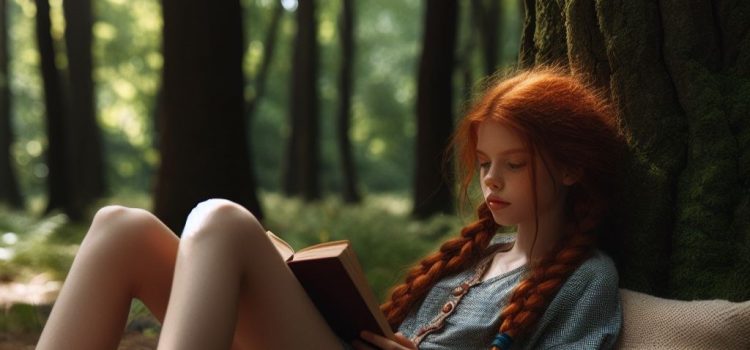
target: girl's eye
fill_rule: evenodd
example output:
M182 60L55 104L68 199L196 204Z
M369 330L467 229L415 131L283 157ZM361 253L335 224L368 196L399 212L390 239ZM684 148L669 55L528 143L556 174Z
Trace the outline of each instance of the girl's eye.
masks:
M478 165L480 169L485 170L489 169L489 168L491 164L490 162L479 162L479 165Z
M517 170L523 168L526 164L525 162L521 162L517 163L507 162L507 167L511 170Z

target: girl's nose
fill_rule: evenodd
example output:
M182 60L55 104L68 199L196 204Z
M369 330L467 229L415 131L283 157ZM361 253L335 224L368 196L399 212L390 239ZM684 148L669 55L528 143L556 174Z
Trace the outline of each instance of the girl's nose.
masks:
M502 179L491 171L486 174L486 175L483 180L485 184L485 186L493 190L494 191L498 191L502 189L504 185Z

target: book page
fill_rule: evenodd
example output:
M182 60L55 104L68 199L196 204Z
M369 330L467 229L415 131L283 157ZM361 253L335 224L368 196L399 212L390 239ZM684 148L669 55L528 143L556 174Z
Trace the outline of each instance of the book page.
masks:
M295 253L293 260L297 261L311 259L330 257L338 257L348 246L348 241L343 240L339 241L331 241L318 244L304 248Z
M287 242L280 238L270 231L266 231L267 234L274 246L281 256L284 261L288 261L292 258L294 254L294 250Z

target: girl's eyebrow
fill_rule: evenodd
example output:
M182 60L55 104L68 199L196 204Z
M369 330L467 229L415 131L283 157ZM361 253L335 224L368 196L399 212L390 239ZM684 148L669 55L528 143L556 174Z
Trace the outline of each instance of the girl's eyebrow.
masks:
M499 153L501 155L507 155L517 153L526 153L526 150L522 148L514 148L512 149L506 150ZM477 149L477 152L478 154L486 157L488 155L485 153L481 150Z

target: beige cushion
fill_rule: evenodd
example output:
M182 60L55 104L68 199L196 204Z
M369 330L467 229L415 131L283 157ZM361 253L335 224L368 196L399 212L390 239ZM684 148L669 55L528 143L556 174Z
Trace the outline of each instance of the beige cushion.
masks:
M684 301L665 299L625 289L620 289L623 311L623 327L616 348L620 349L750 349L750 301L736 303L723 300L710 300Z

